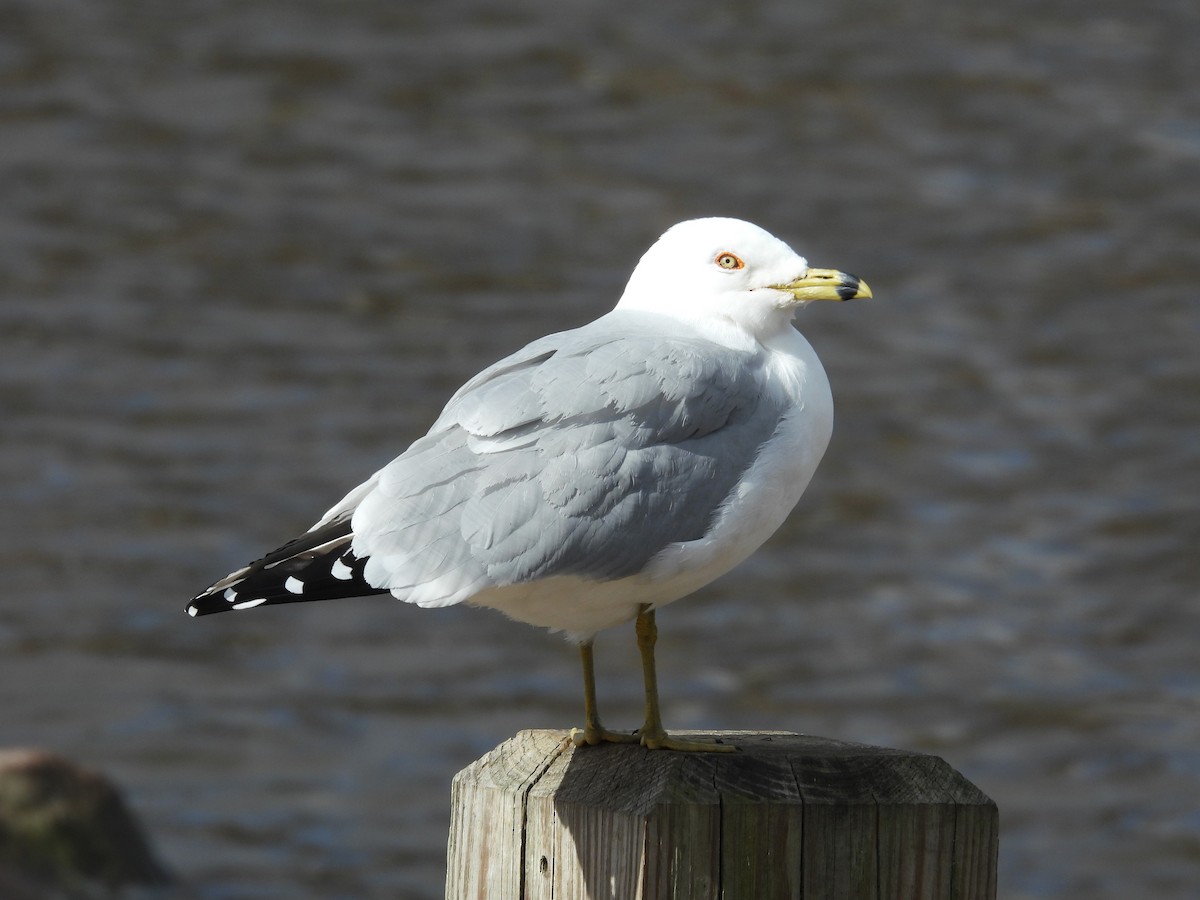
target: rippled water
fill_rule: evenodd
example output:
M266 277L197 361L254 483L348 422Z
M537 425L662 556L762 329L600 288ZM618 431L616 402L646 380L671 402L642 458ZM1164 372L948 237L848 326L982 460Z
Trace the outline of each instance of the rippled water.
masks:
M97 765L122 781L166 858L197 898L440 896L450 775L521 727L568 727L580 718L575 652L557 639L475 609L426 612L377 598L190 621L181 608L194 590L296 532L428 426L450 391L476 370L542 333L578 325L610 307L638 255L672 221L708 213L752 218L819 262L863 274L877 301L805 310L799 323L826 362L839 406L834 443L797 515L750 564L660 617L665 717L676 727L789 729L940 753L998 801L1002 818L1001 897L1190 897L1200 879L1200 654L1196 653L1200 471L1200 204L1200 16L1192 2L1004 2L939 9L931 4L747 2L717 5L624 3L128 2L25 0L0 10L0 495L5 511L0 559L0 743L47 746ZM601 701L613 725L637 725L639 688L631 633L622 630L598 642Z

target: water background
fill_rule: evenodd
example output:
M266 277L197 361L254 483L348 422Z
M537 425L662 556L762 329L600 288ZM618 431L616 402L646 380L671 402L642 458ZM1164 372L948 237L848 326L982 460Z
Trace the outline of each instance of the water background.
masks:
M669 726L792 730L939 753L999 802L1002 898L1191 898L1200 879L1200 301L1200 13L1190 0L999 0L985 4L846 2L371 2L10 0L0 8L0 709L0 745L47 746L115 775L190 895L206 899L440 897L451 774L520 728L576 725L581 717L576 652L559 639L480 610L423 611L379 598L191 620L181 610L195 590L296 533L424 430L463 379L540 334L582 324L611 307L638 255L673 221L709 213L753 219L812 259L868 278L877 301L809 307L799 319L833 381L839 416L831 448L797 514L751 563L660 616L663 709ZM630 628L598 641L601 706L612 725L637 726L640 686Z

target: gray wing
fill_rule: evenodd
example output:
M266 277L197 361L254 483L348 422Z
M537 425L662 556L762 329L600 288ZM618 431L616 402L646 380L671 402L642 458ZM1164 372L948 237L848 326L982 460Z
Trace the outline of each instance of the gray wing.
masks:
M663 335L664 323L633 313L613 313L583 328L542 339L478 375L453 397L429 434L382 470L353 515L354 554L367 559L365 579L401 598L427 606L454 604L482 589L564 574L607 580L636 574L667 544L701 538L725 500L777 426L784 409L767 386L758 356L714 345L676 324Z

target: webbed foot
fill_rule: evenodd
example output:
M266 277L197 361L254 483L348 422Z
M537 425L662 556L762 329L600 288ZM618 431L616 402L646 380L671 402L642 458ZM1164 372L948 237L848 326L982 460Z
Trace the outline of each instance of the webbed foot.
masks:
M637 733L616 732L607 729L597 723L583 728L572 728L567 739L577 747L597 745L601 743L637 743L639 739Z
M642 746L651 749L662 749L686 752L717 752L721 753L736 752L738 748L734 745L714 742L703 742L691 741L673 737L661 728L651 730L644 729L637 733L637 738Z

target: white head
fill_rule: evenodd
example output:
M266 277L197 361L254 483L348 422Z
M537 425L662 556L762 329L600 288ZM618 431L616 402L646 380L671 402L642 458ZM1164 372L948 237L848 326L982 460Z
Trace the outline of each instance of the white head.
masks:
M707 218L684 221L672 227L641 257L616 308L645 310L690 320L716 317L731 323L761 341L787 326L796 309L810 300L871 297L870 289L856 277L832 270L814 269L784 243L752 223L730 218Z

